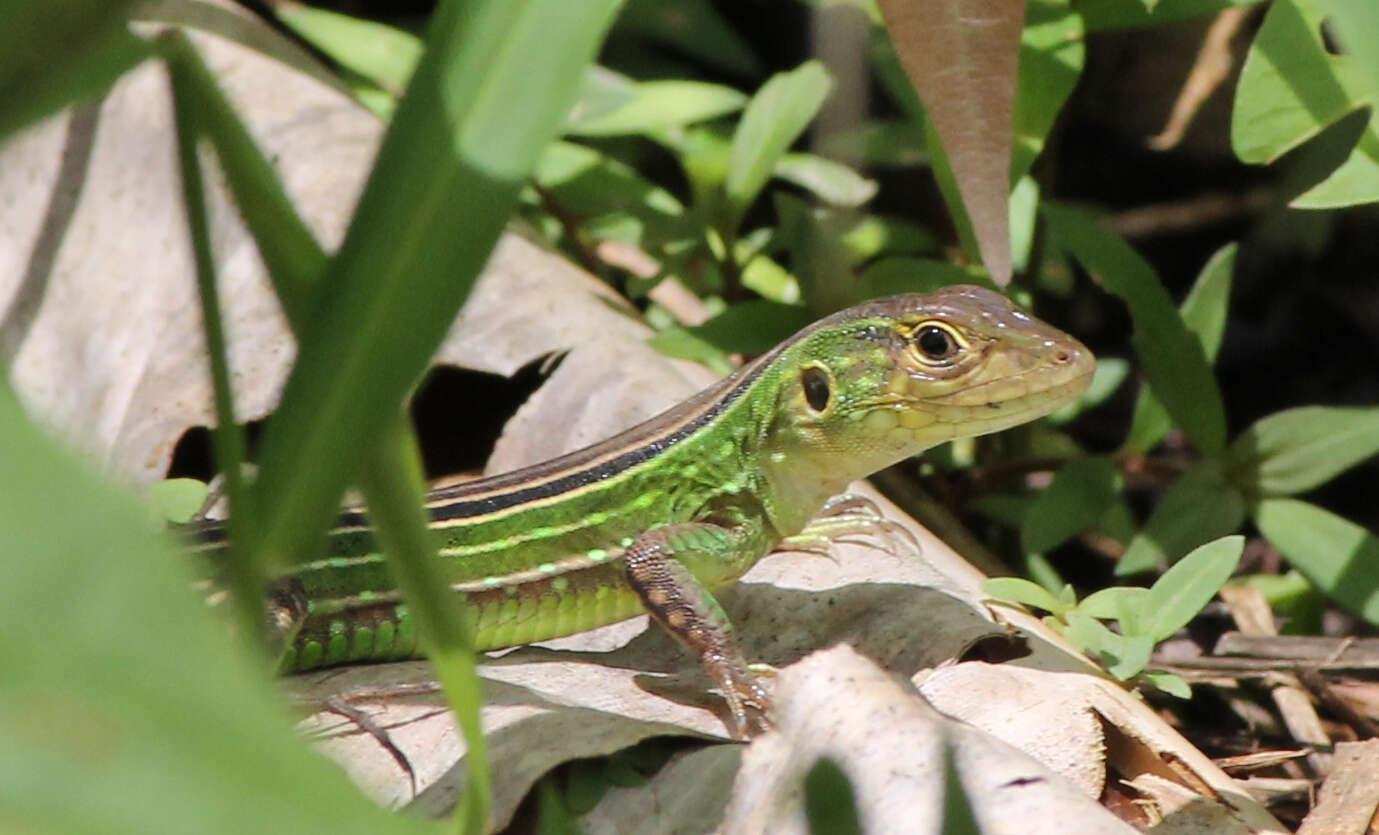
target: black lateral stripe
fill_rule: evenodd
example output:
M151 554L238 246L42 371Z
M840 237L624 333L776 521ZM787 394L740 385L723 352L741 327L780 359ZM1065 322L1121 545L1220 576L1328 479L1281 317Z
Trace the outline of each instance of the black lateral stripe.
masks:
M745 370L742 379L708 409L670 434L656 437L613 458L586 469L575 471L555 479L469 501L458 501L432 508L431 517L435 522L475 517L554 496L610 477L650 460L682 441L719 416L748 390L768 364L773 352ZM464 486L483 489L483 480ZM510 476L524 472L520 470Z

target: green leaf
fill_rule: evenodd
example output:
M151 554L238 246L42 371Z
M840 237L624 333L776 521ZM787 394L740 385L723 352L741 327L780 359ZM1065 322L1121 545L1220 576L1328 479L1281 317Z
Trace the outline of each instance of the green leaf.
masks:
M1275 0L1269 10L1247 56L1238 85L1232 122L1232 144L1238 156L1247 163L1268 163L1320 133L1326 127L1359 108L1375 105L1375 89L1365 67L1356 67L1352 55L1331 55L1322 39L1321 26L1329 7L1326 0ZM1370 122L1346 161L1324 181L1291 203L1301 208L1332 208L1379 200L1379 135L1371 114Z
M1190 699L1192 694L1190 685L1180 676L1171 672L1147 670L1141 673L1140 677L1156 688L1168 694L1184 700Z
M1344 52L1358 65L1357 69L1361 75L1356 81L1362 86L1367 79L1371 102L1379 97L1379 10L1371 0L1329 0L1330 13Z
M179 524L186 524L201 507L205 501L209 492L208 484L199 480L188 478L172 478L151 484L148 491L148 499L160 519Z
M545 147L533 176L534 181L552 194L561 210L576 218L587 218L580 228L595 238L610 237L608 231L622 228L621 223L634 223L636 243L644 247L655 247L680 236L685 229L684 207L674 195L648 181L635 169L595 149L563 141L555 141Z
M1084 19L1088 32L1110 29L1122 29L1164 25L1181 19L1215 14L1232 6L1256 4L1262 0L1156 0L1152 4L1133 0L1078 0L1077 9Z
M707 82L676 80L632 82L619 106L604 112L584 113L577 107L564 128L566 133L579 136L612 136L644 133L669 127L711 120L741 110L747 101L747 96L732 88Z
M7 832L172 833L312 832L367 833L434 832L433 826L385 811L361 795L336 768L301 742L256 650L230 644L229 631L191 591L190 562L169 538L157 535L140 503L86 470L30 424L8 388L0 382L0 491L0 554L0 634L4 634L4 680L0 692L0 802Z
M1076 608L1066 613L1065 636L1079 649L1095 656L1105 665L1110 673L1120 680L1127 680L1142 670L1152 655L1154 641L1146 635L1128 636L1115 633L1099 621Z
M1022 33L1013 112L1014 136L1011 164L1011 183L1023 179L1042 150L1058 115L1081 75L1085 60L1085 35L1082 16L1068 0L1030 0Z
M1322 484L1341 472L1379 453L1379 407L1349 408L1312 406L1285 410L1259 420L1237 438L1228 451L1227 468L1231 482L1251 496L1283 496L1304 492Z
M724 353L758 355L769 351L786 338L810 323L813 318L805 308L766 300L754 300L733 305L701 325L689 329L691 333Z
M3 4L3 23L0 27L0 139L71 104L97 98L123 74L149 56L147 44L126 29L131 0L10 0Z
M778 160L772 172L775 177L792 183L812 193L821 200L834 206L855 207L860 206L876 195L877 183L862 176L849 166L814 154L804 153L787 153Z
M1170 637L1200 612L1231 576L1238 564L1244 547L1244 536L1235 535L1221 538L1196 548L1161 576L1150 589L1144 603L1146 616L1143 633L1156 642Z
M857 301L903 293L925 293L955 284L973 282L973 276L962 268L948 262L933 259L892 256L882 258L867 266L858 277L853 295Z
M1113 502L1117 491L1115 469L1107 458L1094 456L1076 459L1064 465L1047 488L1038 495L1021 525L1021 548L1027 552L1046 552L1096 523Z
M275 3L270 6L275 16L287 27L341 66L367 79L396 97L402 94L425 48L422 40L411 33L380 23L298 3Z
M1142 587L1113 586L1101 589L1084 598L1076 607L1080 612L1102 620L1114 620L1119 621L1123 630L1130 634L1137 634L1143 631L1135 627L1144 621L1141 616L1150 590Z
M1054 239L1077 259L1100 286L1125 301L1134 324L1133 345L1154 394L1202 452L1209 454L1224 450L1226 439L1226 422L1223 402L1200 341L1189 331L1153 269L1136 251L1085 211L1045 201L1041 209Z
M664 356L698 362L723 375L731 373L735 369L722 350L680 326L672 326L659 331L647 340L647 344Z
M1131 541L1116 568L1117 576L1125 576L1168 565L1203 543L1238 531L1246 515L1246 499L1226 478L1219 461L1207 460L1192 467L1167 489L1142 529Z
M1122 385L1129 374L1130 365L1127 360L1117 357L1097 358L1092 380L1085 391L1074 401L1050 415L1050 419L1053 423L1061 425L1070 421L1081 413L1106 401Z
M778 162L815 116L832 86L828 73L818 61L808 61L792 71L774 75L750 100L733 136L725 185L725 192L732 214L730 225L733 229L764 186Z
M805 775L803 789L805 815L808 822L810 833L848 835L858 835L862 832L854 789L847 775L834 759L825 756L818 759Z
M1254 508L1254 520L1267 540L1281 551L1290 563L1338 604L1373 624L1379 624L1379 538L1362 527L1312 504L1296 499L1264 499Z
M1049 612L1056 615L1060 615L1067 610L1068 606L1056 598L1044 587L1023 578L1007 577L999 577L986 580L983 584L983 591L995 599L1015 602Z
M1209 364L1215 361L1224 332L1235 260L1238 246L1232 242L1221 248L1208 259L1180 308L1184 324L1199 341ZM1171 429L1172 420L1152 391L1145 389L1140 392L1126 443L1128 449L1143 453L1155 447Z

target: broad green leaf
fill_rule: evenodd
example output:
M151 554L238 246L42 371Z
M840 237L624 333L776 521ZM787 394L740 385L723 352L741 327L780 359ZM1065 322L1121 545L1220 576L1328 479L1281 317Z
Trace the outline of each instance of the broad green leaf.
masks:
M263 656L231 644L227 627L213 620L192 587L188 561L169 538L157 535L140 503L89 473L28 422L11 392L0 382L0 491L0 554L0 633L5 636L0 704L0 798L6 831L82 833L215 833L328 831L342 833L433 832L435 827L382 810L361 795L340 772L297 739L288 710L273 693Z
M1231 576L1239 562L1244 546L1244 536L1234 535L1221 538L1196 548L1161 576L1150 589L1143 604L1146 615L1143 633L1156 642L1170 637L1200 612Z
M772 172L774 176L803 188L812 193L821 200L834 206L858 207L876 195L877 183L862 176L849 166L814 154L802 153L787 153L777 161Z
M1223 451L1227 439L1224 406L1200 341L1189 331L1152 267L1137 252L1086 212L1046 201L1041 208L1055 240L1083 265L1100 286L1125 301L1134 324L1132 342L1154 394L1202 452L1209 454Z
M145 43L125 29L133 0L9 0L2 5L0 32L0 139L73 103L97 98L122 74L150 55Z
M974 499L969 506L973 509L1007 525L1017 528L1021 525L1026 514L1038 495L1031 493L1020 493L1018 494L987 494Z
M1269 10L1247 56L1237 89L1232 124L1232 144L1238 156L1247 163L1269 163L1321 132L1326 127L1359 108L1375 105L1375 89L1365 67L1357 67L1351 55L1331 55L1322 39L1321 26L1327 11L1327 0L1275 0ZM1332 208L1379 200L1379 134L1372 119L1346 161L1321 183L1291 203L1297 208Z
M853 263L862 263L884 253L891 255L916 255L937 252L940 248L939 242L933 233L912 221L891 216L868 213L856 219L856 223L842 234L841 241Z
M1149 670L1141 673L1140 677L1153 686L1166 693L1181 699L1190 699L1192 695L1190 684L1180 676L1171 672Z
M804 319L792 319L797 324L807 324L814 318L796 304L801 300L801 288L798 280L773 259L757 251L758 247L750 247L757 254L739 255L739 261L745 257L747 262L742 266L741 284L763 296L767 301L794 308L802 313ZM745 242L739 241L736 249L741 253ZM766 351L775 346L767 345ZM791 335L793 330L781 337Z
M1010 187L1014 104L1025 0L950 0L937 4L920 4L903 0L878 0L894 49L929 118L928 124L939 138L962 200L948 200L950 206L963 206L983 262L995 282L1003 286L1009 283L1012 272L1007 198Z
M720 374L726 375L734 370L733 364L729 362L723 351L706 340L695 335L682 326L671 326L658 332L647 340L647 344L664 356L698 362Z
M271 8L277 19L338 64L367 79L394 96L402 95L422 54L424 45L421 39L410 33L381 23L293 2L272 4Z
M750 100L733 136L725 184L725 191L731 213L730 224L734 229L741 217L758 195L777 163L816 115L832 85L827 72L818 61L808 61L792 71L774 75Z
M550 194L563 212L576 218L588 218L581 225L582 229L597 238L612 237L594 232L598 227L613 228L630 218L637 224L637 243L645 247L659 245L680 235L684 230L684 207L673 194L647 180L634 168L595 149L569 142L557 141L549 144L543 151L532 179Z
M1085 391L1074 401L1050 415L1050 420L1056 424L1064 424L1083 412L1104 402L1122 385L1129 374L1130 366L1127 360L1117 357L1108 357L1097 359L1092 380Z
M1329 0L1331 19L1340 38L1342 49L1358 65L1357 70L1362 74L1356 84L1364 84L1367 78L1371 102L1379 98L1379 7L1370 0Z
M1256 4L1263 0L1156 0L1151 4L1142 0L1078 0L1077 9L1084 19L1088 32L1109 29L1121 29L1163 25L1186 18L1213 15L1231 6Z
M1262 500L1254 509L1254 520L1267 540L1281 551L1290 563L1338 604L1373 624L1379 624L1379 538L1361 526L1314 505L1299 500L1278 498Z
M1184 324L1198 339L1209 364L1214 362L1224 333L1237 246L1232 242L1221 248L1208 259L1180 308ZM1172 420L1151 390L1146 389L1141 391L1136 403L1131 427L1126 442L1126 448L1143 453L1147 452L1159 443L1172 427Z
M1113 502L1116 494L1116 474L1111 462L1104 457L1090 456L1069 461L1058 472L1048 487L1040 493L1025 516L1021 528L1021 548L1027 552L1046 552L1096 523Z
M747 96L732 88L707 82L677 80L634 82L620 106L605 112L583 115L577 109L565 126L565 133L580 136L610 136L645 133L669 127L710 120L741 110L747 101Z
M1228 475L1232 483L1251 496L1282 496L1304 492L1322 484L1341 472L1379 453L1379 407L1351 408L1312 406L1286 410L1263 418L1246 430L1232 443L1227 456Z
M983 592L999 600L1012 601L1055 614L1060 615L1068 609L1067 605L1056 598L1044 587L1023 578L1007 577L987 579L983 584Z
M1125 636L1112 631L1099 621L1076 608L1066 613L1065 636L1081 650L1097 657L1112 675L1121 680L1127 680L1141 671L1152 655L1154 641L1147 636Z
M1137 634L1143 631L1137 628L1143 621L1142 614L1150 590L1142 587L1115 586L1101 589L1084 598L1076 607L1080 612L1102 620L1115 620L1120 622L1123 630L1130 634Z
M1209 460L1198 464L1186 472L1166 490L1141 531L1133 538L1116 567L1116 575L1124 576L1147 571L1170 564L1201 544L1237 531L1245 518L1246 506L1244 496L1226 478L1220 462Z
M812 317L805 308L766 300L754 300L733 305L701 325L689 329L691 333L723 352L756 355L764 353L812 321Z

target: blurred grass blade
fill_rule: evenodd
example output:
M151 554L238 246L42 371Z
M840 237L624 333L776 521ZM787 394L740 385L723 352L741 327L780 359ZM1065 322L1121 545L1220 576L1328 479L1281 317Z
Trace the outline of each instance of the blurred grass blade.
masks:
M327 264L327 256L290 201L270 161L265 157L193 46L182 32L171 32L161 36L157 44L173 75L179 112L192 107L202 127L202 134L214 145L225 180L262 257L279 301L297 334L310 317L314 293Z
M944 777L944 797L943 804L942 835L981 835L981 830L977 823L971 802L961 781L955 758L955 746L951 738L944 738L943 743Z
M101 96L122 74L149 56L146 43L127 31L126 22L133 0L8 0L0 5L0 139L73 103Z
M1227 581L1237 566L1244 547L1244 536L1234 535L1214 540L1195 549L1167 571L1153 584L1144 602L1145 621L1141 632L1155 642L1167 639L1199 613Z
M982 260L996 284L1008 285L1012 273L1007 199L1010 187L1013 112L1017 68L1025 10L1025 0L943 0L921 3L910 0L878 0L894 47L942 144L977 241Z
M738 223L767 181L777 163L816 115L832 85L827 72L818 61L808 61L792 71L777 74L767 81L749 102L733 136L725 187L731 217L726 222L729 233L735 232Z
M1199 340L1208 362L1213 363L1217 355L1225 329L1236 254L1238 245L1232 242L1221 248L1208 259L1180 308L1184 324ZM1142 388L1136 403L1132 423L1126 442L1126 448L1145 454L1159 443L1172 428L1172 420L1151 390Z
M1246 499L1226 477L1219 459L1199 463L1180 476L1164 493L1142 529L1130 542L1115 569L1116 576L1126 576L1170 565L1191 550L1206 542L1238 531L1246 516Z
M1361 526L1309 503L1292 499L1265 499L1254 510L1254 520L1267 540L1281 551L1290 563L1334 601L1372 624L1379 624L1379 538Z
M1152 267L1136 251L1085 211L1046 201L1041 208L1052 236L1090 273L1101 287L1121 298L1127 304L1134 324L1133 345L1150 385L1168 412L1204 454L1222 452L1227 438L1224 405L1199 339L1188 330Z
M215 464L224 479L224 490L230 506L232 600L236 609L240 635L251 647L264 644L263 594L266 580L257 561L244 559L238 555L243 543L243 530L253 530L253 512L247 501L241 466L247 456L245 435L235 418L228 355L208 222L204 178L198 154L203 123L196 93L188 89L198 82L191 73L174 73L171 77L178 151L184 204L193 253L202 318L212 380L216 421L213 434Z
M862 829L853 786L847 775L834 759L826 756L817 760L804 777L803 796L805 814L811 835L860 835Z
M1263 418L1250 427L1233 442L1226 458L1231 481L1252 496L1279 496L1301 493L1321 485L1336 475L1379 453L1379 407L1353 408L1311 406L1286 410Z
M191 589L187 558L149 526L147 509L86 471L29 422L8 387L0 381L0 477L5 497L0 509L0 634L4 634L4 684L0 688L0 801L5 831L171 835L188 831L216 835L250 832L329 832L350 835L435 832L434 826L381 810L351 786L339 769L299 742L281 703L267 684L265 659L238 651Z
M374 438L396 413L445 333L507 220L521 186L569 108L583 74L618 3L614 0L573 5L555 0L519 4L455 1L442 4L432 21L428 49L393 120L342 247L330 267L316 314L302 333L300 353L263 440L257 502L263 529L252 550L280 563L309 557L331 517L358 458L349 452L361 438Z

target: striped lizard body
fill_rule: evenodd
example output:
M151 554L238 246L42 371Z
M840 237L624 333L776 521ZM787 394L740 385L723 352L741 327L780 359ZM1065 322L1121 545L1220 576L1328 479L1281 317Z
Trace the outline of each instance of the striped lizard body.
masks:
M978 287L954 286L926 295L908 294L868 302L817 321L730 376L653 419L595 445L537 465L431 493L428 504L436 542L449 584L464 598L480 650L503 648L572 634L648 612L697 654L721 686L738 731L766 727L769 702L736 646L728 620L712 597L779 544L799 537L827 500L853 481L942 442L1004 429L1051 412L1081 394L1090 380L1094 358L1077 340L1028 315L998 294ZM325 557L295 567L272 586L286 645L280 668L294 672L336 664L401 659L419 653L415 628L360 511L346 511L332 534ZM213 527L200 531L205 550L221 548L223 530Z

